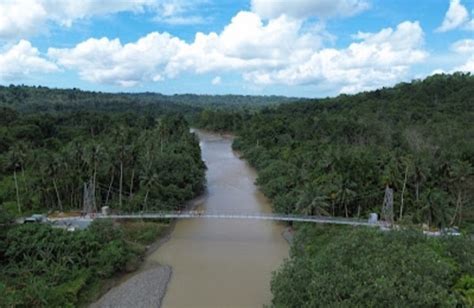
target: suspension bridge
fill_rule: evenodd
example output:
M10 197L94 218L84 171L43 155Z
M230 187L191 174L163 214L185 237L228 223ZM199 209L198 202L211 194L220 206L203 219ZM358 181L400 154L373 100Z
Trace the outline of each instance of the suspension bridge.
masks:
M261 213L249 213L227 212L178 211L163 211L161 212L147 212L120 214L111 214L107 215L99 214L94 217L100 219L108 218L111 219L220 219L243 220L257 220L272 221L295 222L302 222L326 224L348 225L357 226L381 226L377 221L364 220L362 219L348 218L317 216L295 215L287 214Z

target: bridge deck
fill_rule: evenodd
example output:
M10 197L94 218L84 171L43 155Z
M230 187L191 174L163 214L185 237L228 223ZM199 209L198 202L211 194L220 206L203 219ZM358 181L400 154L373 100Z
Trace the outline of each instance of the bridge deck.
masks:
M256 220L283 221L305 222L331 224L361 226L378 226L378 224L370 223L366 220L331 217L295 215L258 213L246 214L220 213L204 212L190 211L188 212L166 212L144 213L120 214L113 214L105 216L103 215L98 215L97 218L126 219L194 219L198 218L205 219L233 219Z

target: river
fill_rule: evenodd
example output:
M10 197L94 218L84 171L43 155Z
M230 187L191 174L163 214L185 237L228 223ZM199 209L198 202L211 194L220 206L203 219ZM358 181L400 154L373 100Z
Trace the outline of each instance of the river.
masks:
M276 270L288 254L288 243L282 238L283 225L267 221L226 220L208 219L178 220L169 240L148 258L150 262L156 262L172 266L173 272L163 303L163 307L260 307L271 302L270 282L272 271ZM198 206L198 210L209 211L234 211L242 213L270 212L271 208L268 201L254 184L256 177L255 171L231 149L232 139L203 131L195 130L199 137L203 157L207 166L207 192Z

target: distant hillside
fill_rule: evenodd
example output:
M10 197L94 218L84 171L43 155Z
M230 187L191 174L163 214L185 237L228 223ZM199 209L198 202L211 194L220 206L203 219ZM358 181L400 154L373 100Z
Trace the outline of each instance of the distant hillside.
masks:
M48 112L75 111L92 109L98 111L127 111L168 112L194 112L201 108L254 108L260 106L266 106L295 101L300 99L277 96L255 96L233 95L197 95L193 94L167 95L149 92L143 93L110 93L83 91L75 88L71 89L53 89L45 87L19 86L12 85L7 87L0 85L0 105L7 106L23 112Z

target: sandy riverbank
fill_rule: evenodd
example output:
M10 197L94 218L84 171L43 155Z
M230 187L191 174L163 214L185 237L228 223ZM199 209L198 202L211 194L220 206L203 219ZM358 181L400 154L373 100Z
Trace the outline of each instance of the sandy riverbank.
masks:
M89 308L130 307L138 308L141 307L160 307L162 300L166 293L167 286L172 276L172 267L149 261L148 257L169 240L174 230L177 221L173 220L163 235L147 248L144 261L137 270L124 276L117 281L115 286L110 289L95 302L90 305ZM192 210L198 207L205 198L206 194L205 191L202 195L188 202L183 210Z
M106 308L129 307L139 308L160 307L162 300L165 295L167 286L172 274L172 270L171 267L157 264L154 268L145 270L135 275L123 283L107 292L99 301L89 306L92 308Z

